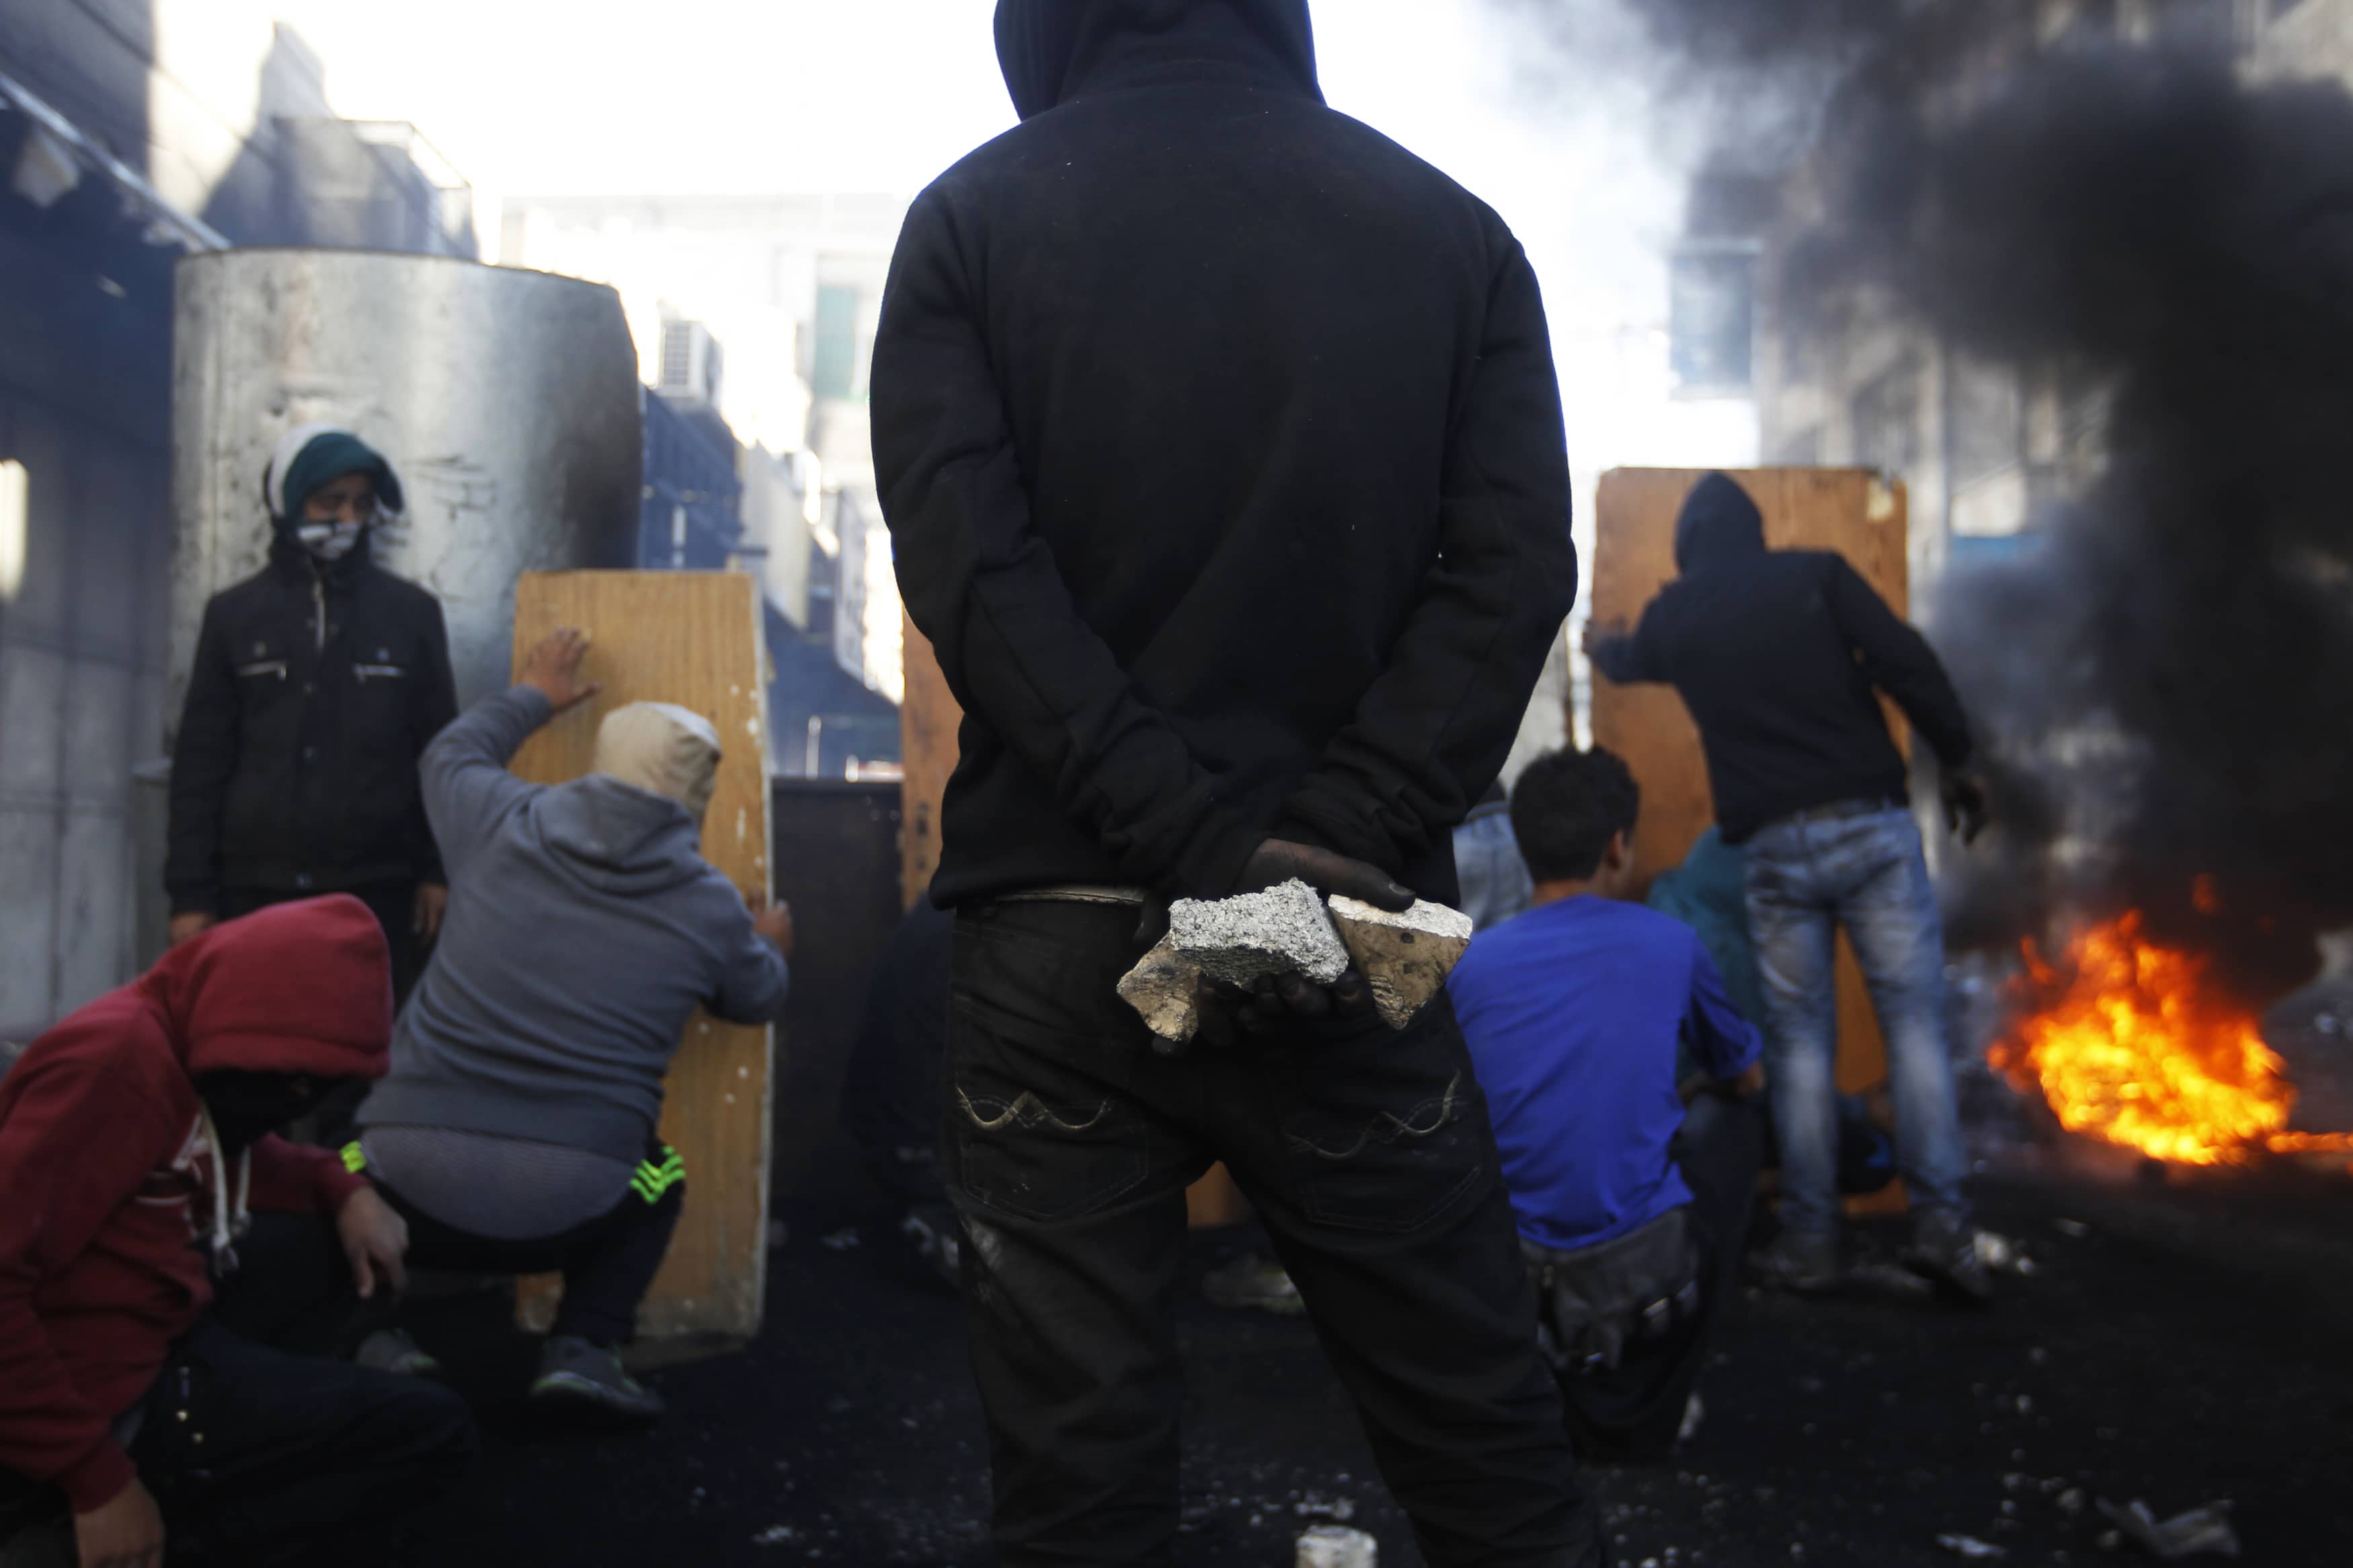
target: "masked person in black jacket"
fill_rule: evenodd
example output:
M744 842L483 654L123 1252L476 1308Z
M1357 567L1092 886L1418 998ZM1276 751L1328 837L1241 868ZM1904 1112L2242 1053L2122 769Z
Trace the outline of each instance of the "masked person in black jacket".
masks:
M1167 895L1221 896L1294 876L1383 903L1455 897L1451 831L1496 777L1576 584L1561 410L1535 277L1504 223L1442 174L1321 101L1304 0L1000 0L997 49L1022 124L951 168L913 205L892 265L871 372L876 465L903 595L965 711L933 899L956 909L943 1173L965 1226L963 1269L976 1372L991 1425L999 1563L1166 1563L1176 1542L1180 1379L1173 1311L1184 1259L1185 1185L1223 1159L1268 1225L1431 1564L1590 1563L1594 1521L1577 1485L1485 1110L1451 1012L1436 1001L1400 1033L1348 1008L1359 982L1323 991L1294 975L1250 1009L1258 1034L1166 1058L1113 988L1154 939L1144 908Z
M1890 735L1877 693L1892 696L1937 755L1950 823L1967 842L1982 826L1985 795L1969 771L1971 736L1960 702L1933 649L1835 552L1766 549L1761 512L1732 478L1713 473L1695 485L1678 519L1674 547L1680 574L1646 610L1631 636L1595 633L1587 647L1598 670L1613 682L1672 682L1699 728L1723 840L1746 848L1746 905L1768 1016L1769 1081L1782 1169L1782 1234L1755 1262L1767 1278L1799 1289L1829 1289L1841 1278L1837 1163L1835 931L1849 931L1887 1040L1899 1169L1907 1185L1915 1228L1904 1261L1944 1288L1976 1300L1989 1292L1960 1185L1965 1167L1944 1011L1942 923L1909 800L1906 763Z
M447 883L421 803L417 761L457 709L443 612L431 593L379 569L370 558L370 531L404 504L398 476L388 460L348 430L311 424L287 433L264 472L264 494L274 534L266 568L207 603L174 753L166 872L173 942L268 905L338 890L357 895L378 919L392 950L396 994L405 999L446 907Z

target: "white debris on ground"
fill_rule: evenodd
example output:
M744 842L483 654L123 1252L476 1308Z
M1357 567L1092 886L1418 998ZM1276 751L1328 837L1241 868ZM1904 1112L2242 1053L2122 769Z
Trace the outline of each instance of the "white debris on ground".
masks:
M1294 1568L1377 1568L1378 1552L1377 1540L1366 1532L1340 1525L1321 1525L1309 1528L1298 1539Z
M2173 1561L2208 1552L2235 1558L2241 1554L2241 1544L2228 1518L2229 1501L2219 1501L2159 1521L2146 1502L2137 1499L2121 1508L2103 1499L2097 1508L2115 1524L2122 1537L2160 1560Z
M1327 985L1338 980L1349 966L1349 957L1317 892L1303 880L1293 879L1268 889L1212 900L1179 900L1170 907L1170 936L1176 952L1212 978L1245 987L1262 978L1298 973L1315 984Z
M2019 1242L1981 1228L1976 1235L1975 1246L1978 1260L1982 1266L1990 1270L2026 1276L2034 1273L2036 1265Z

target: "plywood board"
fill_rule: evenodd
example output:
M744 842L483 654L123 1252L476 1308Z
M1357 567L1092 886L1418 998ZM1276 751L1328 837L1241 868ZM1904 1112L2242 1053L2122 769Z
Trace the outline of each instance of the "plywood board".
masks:
M908 619L902 626L902 890L906 908L925 895L939 862L941 800L958 755L958 731L963 713L948 688L930 644Z
M1766 468L1731 474L1763 511L1768 546L1837 551L1901 616L1908 606L1907 506L1905 487L1869 470L1841 468ZM1596 742L1623 756L1642 788L1642 810L1635 843L1639 884L1679 862L1715 815L1696 729L1673 689L1662 685L1618 686L1597 676L1592 688L1592 726ZM1675 518L1691 489L1708 470L1628 468L1603 474L1598 489L1590 614L1595 626L1630 628L1661 588L1676 574L1672 550ZM1840 1034L1838 1082L1852 1092L1884 1079L1884 1046L1851 949L1841 933L1838 969ZM1900 714L1888 708L1901 748L1905 738Z
M593 642L584 668L605 689L534 734L512 762L516 774L537 783L564 783L589 771L597 725L610 709L640 700L674 702L709 717L722 736L723 759L705 824L702 852L745 893L764 893L770 884L770 830L757 587L753 576L731 573L581 572L523 574L516 589L515 667L548 631L569 625L587 631ZM751 1336L758 1328L764 1302L769 1163L772 1030L725 1024L698 1012L689 1023L669 1074L660 1135L685 1159L688 1199L671 1247L640 1315L640 1337ZM525 1290L525 1319L539 1321L552 1310L551 1282Z

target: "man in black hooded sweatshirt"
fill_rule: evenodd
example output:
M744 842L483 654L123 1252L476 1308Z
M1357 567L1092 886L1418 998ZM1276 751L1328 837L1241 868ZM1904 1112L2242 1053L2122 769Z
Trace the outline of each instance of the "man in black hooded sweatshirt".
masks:
M991 1423L999 1563L1166 1563L1176 1542L1180 1378L1173 1309L1184 1266L1184 1185L1221 1158L1265 1220L1431 1564L1593 1562L1593 1519L1577 1489L1482 1098L1450 1008L1437 1001L1400 1033L1351 1009L1361 982L1322 991L1293 976L1253 1009L1256 1035L1166 1058L1113 987L1154 939L1145 910L1169 895L1221 896L1293 877L1387 904L1455 897L1450 832L1495 778L1576 584L1561 413L1535 278L1503 221L1440 173L1321 102L1305 0L1000 0L997 49L1022 124L960 162L916 199L896 251L873 360L876 465L905 601L965 712L933 899L956 911L944 1168L968 1236L963 1263L976 1373Z
M1960 1137L1944 1011L1941 923L1909 797L1906 764L1891 736L1877 693L1894 698L1938 757L1947 817L1967 842L1984 816L1983 789L1968 772L1972 741L1961 704L1935 653L1839 554L1766 548L1761 512L1734 479L1718 472L1698 481L1678 518L1674 549L1680 574L1647 609L1631 636L1592 635L1587 647L1598 669L1613 682L1672 682L1699 728L1722 838L1746 848L1746 909L1771 1027L1767 1073L1782 1169L1781 1235L1755 1262L1767 1278L1799 1289L1829 1289L1841 1278L1837 1173L1835 931L1849 931L1887 1041L1899 1162L1915 1217L1905 1264L1956 1294L1981 1300L1989 1290L1960 1187L1967 1161Z

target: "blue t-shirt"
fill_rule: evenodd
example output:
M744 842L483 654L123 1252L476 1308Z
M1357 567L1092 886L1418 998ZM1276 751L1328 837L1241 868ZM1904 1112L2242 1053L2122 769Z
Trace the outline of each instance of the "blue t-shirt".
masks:
M1668 1151L1685 1112L1677 1092L1677 1043L1687 1041L1701 1069L1717 1078L1736 1077L1758 1058L1759 1038L1731 1007L1719 975L1692 927L1639 905L1581 895L1541 906L1477 935L1449 979L1449 990L1491 1111L1504 1177L1523 1236L1543 1247L1569 1251L1624 1235L1693 1198Z

